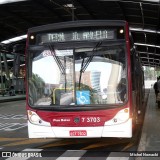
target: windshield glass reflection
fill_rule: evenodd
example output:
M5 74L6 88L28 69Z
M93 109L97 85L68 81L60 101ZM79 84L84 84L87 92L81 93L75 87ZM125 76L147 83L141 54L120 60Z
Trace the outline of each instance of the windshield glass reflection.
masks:
M61 49L54 49L53 45L47 48L35 49L30 50L30 54L32 61L30 62L29 87L29 101L31 105L39 106L41 105L45 106L52 105L75 105L114 104L119 104L124 103L127 99L126 68L125 51L122 46L106 47L102 47L99 45L95 50L95 47L91 48L84 48L60 50Z

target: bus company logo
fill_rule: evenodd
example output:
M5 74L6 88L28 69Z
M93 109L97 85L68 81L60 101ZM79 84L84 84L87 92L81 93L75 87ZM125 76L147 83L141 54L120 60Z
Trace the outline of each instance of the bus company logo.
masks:
M61 118L61 120L60 118L61 122L70 122L70 119L66 118Z
M62 118L58 119L53 119L53 122L70 122L70 119L66 118Z
M53 122L60 122L60 119L53 119Z
M81 122L80 121L80 119L81 118L78 117L74 118L74 122L77 123Z

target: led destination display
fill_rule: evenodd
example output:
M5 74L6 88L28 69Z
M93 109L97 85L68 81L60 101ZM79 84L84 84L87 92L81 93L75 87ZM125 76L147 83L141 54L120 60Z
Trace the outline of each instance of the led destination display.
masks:
M95 30L83 31L79 30L81 31L73 31L57 32L44 34L38 35L40 36L39 39L40 43L54 42L58 42L75 41L81 41L98 40L104 40L106 39L111 40L115 38L115 30L110 30L102 29L98 29L100 30Z

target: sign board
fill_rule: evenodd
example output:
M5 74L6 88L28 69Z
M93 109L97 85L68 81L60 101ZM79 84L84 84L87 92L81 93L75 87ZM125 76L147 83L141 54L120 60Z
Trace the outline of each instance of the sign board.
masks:
M90 91L83 90L81 91L76 91L76 94L77 104L83 104L81 105L86 104L90 104Z
M72 31L56 32L50 33L40 34L36 37L38 37L38 43L43 43L56 42L60 42L77 41L81 41L98 40L102 40L106 39L111 40L115 39L115 30L99 29L97 30L90 30L84 31L80 30L76 31Z

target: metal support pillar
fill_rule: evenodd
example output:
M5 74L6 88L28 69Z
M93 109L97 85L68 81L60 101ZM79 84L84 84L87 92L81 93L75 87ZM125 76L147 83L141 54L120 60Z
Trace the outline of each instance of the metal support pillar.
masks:
M1 56L2 54L0 52L0 72L1 70L0 74L1 80L1 84L0 89L3 89L3 75L2 62Z
M10 76L8 66L6 55L5 53L2 53L4 64L6 76L8 83L9 87L10 85Z

